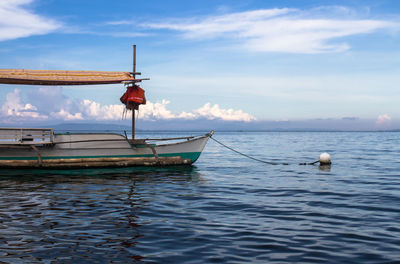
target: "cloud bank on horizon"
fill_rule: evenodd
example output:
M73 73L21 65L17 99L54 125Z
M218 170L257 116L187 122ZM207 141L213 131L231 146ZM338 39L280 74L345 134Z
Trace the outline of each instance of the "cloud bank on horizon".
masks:
M46 87L42 87L28 93L28 97L33 103L27 103L22 99L20 90L16 88L13 92L7 94L5 103L0 108L0 118L3 123L14 123L57 120L58 121L110 121L121 120L124 114L125 106L121 104L103 105L87 99L79 100L73 100L62 94L62 88ZM173 113L167 107L170 102L166 100L161 100L163 101L154 103L147 101L146 105L142 105L138 113L139 118L145 120L192 119L199 119L248 122L257 120L255 117L241 110L227 109L220 108L218 104L206 103L201 107L190 112Z
M62 88L58 87L41 87L35 91L31 91L28 95L28 100L35 100L38 104L28 103L22 99L20 90L17 88L12 92L7 94L5 103L0 106L0 119L2 124L14 124L44 122L66 122L85 121L89 122L98 121L106 122L113 121L121 121L126 115L125 106L121 104L103 105L87 99L79 100L73 100L62 94ZM380 129L392 129L392 118L387 114L382 114L378 116L375 122L371 122L354 117L346 117L338 119L321 119L293 121L287 120L263 121L259 122L255 117L241 110L227 109L220 108L218 104L207 103L201 107L190 112L173 113L168 107L169 101L163 100L164 101L153 103L148 101L146 105L142 105L138 114L138 118L143 121L169 120L173 121L186 120L199 120L218 121L222 126L224 122L230 122L256 124L255 129L275 129L273 128L288 129L314 129L319 127L321 129L369 130ZM233 127L227 126L228 129L234 129Z

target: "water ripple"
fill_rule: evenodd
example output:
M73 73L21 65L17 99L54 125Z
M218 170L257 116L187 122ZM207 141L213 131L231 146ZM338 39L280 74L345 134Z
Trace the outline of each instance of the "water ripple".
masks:
M195 167L177 167L153 169L144 168L62 171L30 171L0 170L0 263L129 263L133 262L156 263L396 263L400 258L400 176L400 162L391 158L400 152L400 133L271 133L226 133L218 136L223 142L260 158L289 162L290 166L270 166L243 159L211 142ZM298 162L312 161L322 150L331 152L334 163L330 169L316 166L296 166ZM315 137L324 138L325 142L315 141Z

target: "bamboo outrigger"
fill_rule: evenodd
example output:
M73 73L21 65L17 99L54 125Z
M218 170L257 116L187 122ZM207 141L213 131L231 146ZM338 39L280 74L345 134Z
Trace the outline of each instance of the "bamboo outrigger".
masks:
M0 168L48 168L65 169L107 167L152 166L181 165L191 165L197 160L213 132L197 137L168 138L164 139L135 139L135 111L140 103L133 101L133 106L130 102L127 106L132 110L132 138L128 139L126 135L107 133L56 133L50 128L0 128ZM128 89L136 89L138 83L145 79L137 79L135 75L141 75L136 70L136 45L133 45L133 72L70 71L17 70L0 69L0 83L7 84L32 85L81 85L122 83L128 85ZM174 143L164 144L153 144L157 141L167 141L172 139Z

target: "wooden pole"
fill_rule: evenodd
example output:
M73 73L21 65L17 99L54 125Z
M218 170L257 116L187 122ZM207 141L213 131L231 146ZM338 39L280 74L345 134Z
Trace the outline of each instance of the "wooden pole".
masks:
M135 74L136 72L136 45L133 45L133 76L135 80L136 78ZM136 139L135 138L135 109L132 109L132 140Z
M133 45L133 75L135 78L136 68L136 45Z

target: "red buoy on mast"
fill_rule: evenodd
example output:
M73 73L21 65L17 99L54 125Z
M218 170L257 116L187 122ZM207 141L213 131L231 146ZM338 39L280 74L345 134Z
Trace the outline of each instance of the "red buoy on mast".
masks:
M146 104L145 91L137 85L133 84L134 85L129 86L126 91L120 99L120 100L124 105L125 103L126 108L132 110L138 110L139 105L142 104Z

